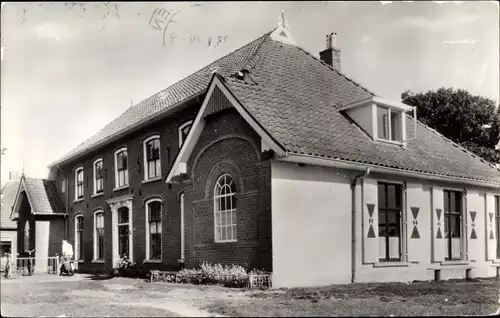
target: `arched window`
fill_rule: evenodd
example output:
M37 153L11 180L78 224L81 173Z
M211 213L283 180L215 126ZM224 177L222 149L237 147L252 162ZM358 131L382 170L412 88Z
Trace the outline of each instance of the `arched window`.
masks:
M128 172L128 162L127 149L125 148L121 148L115 152L115 187L118 188L127 186L129 181Z
M130 223L129 214L129 209L126 207L122 207L118 209L118 251L120 258L125 256L130 257L129 243L130 241L129 234L130 236L129 229L129 221Z
M144 180L147 180L160 177L161 175L160 145L160 139L158 135L155 135L145 140L143 144L144 152Z
M99 210L94 213L94 260L103 260L104 258L104 212L101 210Z
M83 254L83 233L84 219L82 215L79 215L75 217L75 259L78 260L82 260L84 259Z
M232 177L228 174L224 174L218 178L214 191L214 211L215 233L215 242L220 242L237 241L237 230L236 213L237 209L236 204L236 185Z
M30 250L30 246L29 242L30 236L30 229L29 222L28 219L25 223L24 232L24 250L26 251Z
M179 148L181 147L187 136L189 132L192 125L192 121L191 120L186 122L179 127L178 136L179 134Z
M75 200L78 200L83 199L84 191L84 179L83 168L81 167L75 170Z
M151 260L161 260L161 248L162 226L161 218L162 212L162 203L161 199L152 199L146 202L146 243L147 247L146 254L146 259Z
M98 194L103 192L103 178L104 180L103 171L103 160L101 159L97 159L93 164L94 180L93 185L94 183L94 195Z

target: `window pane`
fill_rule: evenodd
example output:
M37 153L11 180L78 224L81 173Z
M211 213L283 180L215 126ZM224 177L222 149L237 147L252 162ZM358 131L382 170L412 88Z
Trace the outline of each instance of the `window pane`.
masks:
M237 226L235 225L232 227L233 235L232 239L235 240L237 239Z
M236 211L233 210L231 213L232 213L232 224L235 225L237 224L236 219Z
M456 192L455 195L455 203L456 211L453 212L462 212L462 193L460 192Z
M379 107L377 107L377 116L378 136L379 138L388 139L389 137L389 132L387 112L387 108Z
M226 221L226 213L221 213L221 225L225 226L227 224Z
M444 230L445 238L448 238L449 236L449 222L450 222L449 220L450 216L449 214L445 214L444 217Z
M400 118L401 118L400 113L398 112L391 111L391 139L393 140L400 141L401 139L401 122Z
M391 225L397 224L397 214L393 212L389 212L387 216L388 218L388 223Z
M385 224L379 224L379 237L385 237L386 233L386 228Z
M215 216L216 220L215 221L216 226L220 226L221 224L221 220L220 213L216 213Z
M223 197L221 199L221 204L220 209L221 211L225 211L226 209L226 199L227 198Z
M386 189L385 184L381 183L378 183L378 202L379 208L383 208L387 207L386 204Z
M460 215L453 215L450 217L452 236L452 238L460 238L461 231L460 224Z
M500 197L498 196L496 196L495 199L495 210L496 216L500 216Z
M221 239L222 241L226 240L226 228L224 225L221 229Z
M231 205L232 209L236 209L236 196L234 195L232 196L231 197Z
M221 227L217 226L219 227L216 227L216 240L218 241L222 239L221 231Z
M379 225L385 225L386 221L386 215L385 211L379 211L379 215L378 213L379 219Z
M456 192L451 191L450 194L450 212L457 212L455 193Z
M398 226L390 226L389 229L389 237L399 237L399 231Z
M390 184L387 186L388 190L388 206L393 209L396 208L396 189L395 185L391 184Z
M156 225L153 221L151 224L150 222L150 234L155 234L157 233L156 229Z

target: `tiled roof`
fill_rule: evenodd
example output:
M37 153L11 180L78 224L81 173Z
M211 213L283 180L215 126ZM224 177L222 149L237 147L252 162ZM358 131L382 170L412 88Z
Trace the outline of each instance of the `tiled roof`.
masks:
M218 67L217 73L226 79L226 84L244 106L278 143L291 153L306 154L323 157L336 158L352 162L365 163L411 171L500 183L500 171L462 148L455 145L420 122L417 128L417 138L408 142L406 150L396 145L374 141L355 124L336 109L340 107L375 95L299 47L275 41L267 34L235 51L135 106L131 108L90 139L83 143L58 162L77 154L140 121L152 117L160 111L205 90L212 76L212 71ZM247 69L252 80L248 83L231 75L243 69ZM408 135L413 136L413 121L407 120ZM159 97L162 92L167 95L163 100Z
M20 181L18 180L10 180L0 189L1 203L0 228L3 229L16 229L17 227L16 222L10 221L11 208L14 203Z
M25 191L30 204L31 211L34 215L41 214L54 214L65 213L64 205L61 198L58 194L54 182L49 180L22 177L19 186L19 191ZM17 211L13 210L11 218L14 219L18 217ZM12 206L16 203L13 199ZM18 191L16 187L16 195Z
M417 138L408 142L406 150L397 145L374 141L356 125L335 108L371 97L373 94L298 47L277 42L267 38L259 51L261 58L254 68L250 71L250 76L257 84L247 83L233 77L227 79L226 84L236 97L264 127L288 152L340 159L354 162L365 163L411 171L500 183L500 171L442 136L421 123L417 126ZM414 136L414 124L412 118L408 117L407 124L408 137Z
M34 214L43 213L41 214L60 213L64 213L64 207L59 196L58 197L54 182L44 179L25 178L26 191L29 198L32 210Z
M253 65L253 59L259 47L269 33L268 33L221 58L187 77L152 96L148 98L136 105L131 107L97 133L55 162L52 165L62 162L104 141L115 134L119 133L133 125L150 118L154 117L154 115L195 95L205 91L214 71L223 76L229 75L244 68L251 68Z

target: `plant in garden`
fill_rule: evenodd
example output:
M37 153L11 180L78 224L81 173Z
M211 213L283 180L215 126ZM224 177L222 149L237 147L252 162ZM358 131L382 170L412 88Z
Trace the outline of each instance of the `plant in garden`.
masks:
M128 258L126 254L124 254L123 257L119 258L114 269L114 273L120 275L120 276L124 276L127 272L131 270L135 264L131 262Z

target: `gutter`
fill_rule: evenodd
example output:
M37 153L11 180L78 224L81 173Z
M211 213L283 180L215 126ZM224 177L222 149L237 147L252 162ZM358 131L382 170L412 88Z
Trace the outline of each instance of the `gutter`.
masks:
M500 183L489 181L484 181L455 177L434 174L422 172L416 172L387 167L364 163L360 163L331 158L326 158L303 154L288 153L288 156L279 159L280 161L300 163L322 166L333 167L343 169L348 169L362 171L369 167L372 173L380 173L391 174L396 176L421 179L455 183L483 187L489 187L499 189L500 187Z
M141 129L142 128L157 120L163 119L163 116L167 115L181 106L189 103L194 100L198 100L199 104L199 99L207 90L203 90L191 96L144 119L143 120L132 125L123 130L121 130L110 136L96 143L85 149L70 156L59 161L56 161L50 164L47 168L51 168L55 166L61 165L70 161L76 158L84 155L94 150L99 147L116 140L135 130Z
M363 174L357 175L354 177L351 183L352 203L352 217L351 215L352 232L351 261L351 283L355 283L356 265L356 187L358 180L362 180L370 174L370 168L366 168L365 172ZM362 212L362 205L361 210Z

